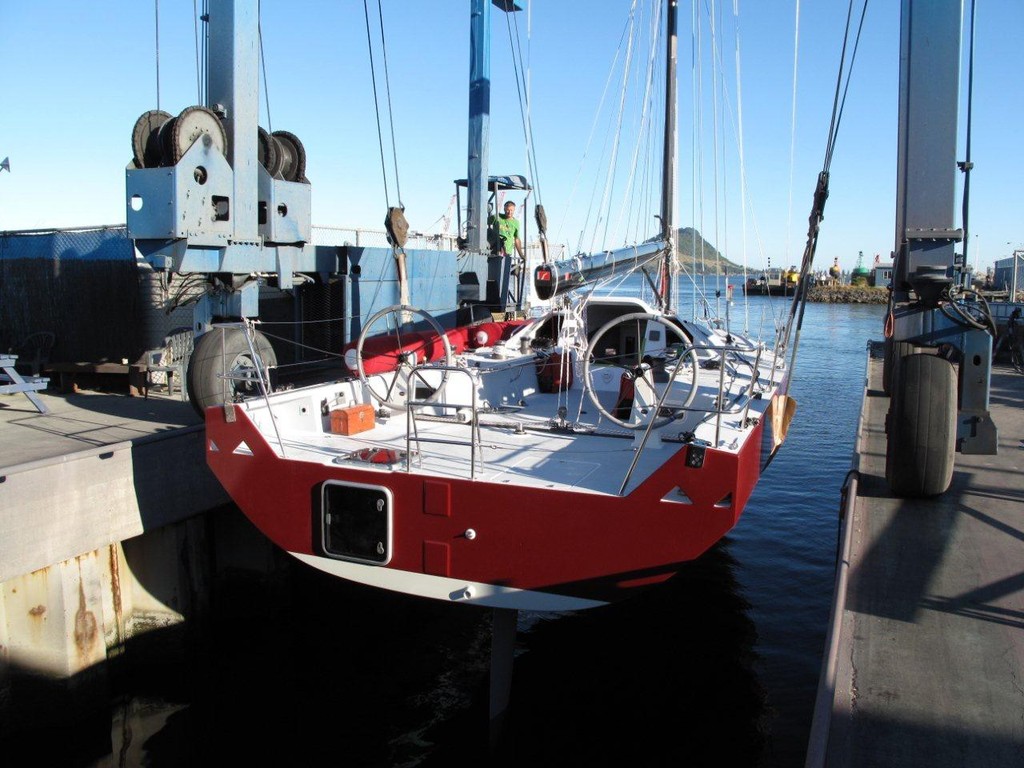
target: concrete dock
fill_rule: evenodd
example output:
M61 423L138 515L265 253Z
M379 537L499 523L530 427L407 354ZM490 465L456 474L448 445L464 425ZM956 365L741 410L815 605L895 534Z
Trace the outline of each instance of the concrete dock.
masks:
M806 764L815 767L906 766L951 767L1024 765L1024 377L1007 367L996 366L992 378L991 413L999 431L998 456L956 456L952 486L941 497L925 500L892 498L885 480L885 420L889 402L882 390L881 344L871 350L854 467L844 508L833 616Z
M67 395L39 393L50 413L40 414L22 394L0 398L0 582L177 521L228 501L225 493L206 468L201 420L187 402L157 395L145 398L86 391Z
M0 736L15 710L26 717L13 679L27 675L67 681L82 680L133 637L154 629L176 625L197 612L209 586L211 553L215 537L230 542L233 550L219 562L244 559L247 541L257 541L255 534L213 536L222 520L202 514L225 506L229 499L205 464L204 427L189 403L154 392L149 398L85 391L67 395L39 392L48 413L41 413L22 393L0 396Z

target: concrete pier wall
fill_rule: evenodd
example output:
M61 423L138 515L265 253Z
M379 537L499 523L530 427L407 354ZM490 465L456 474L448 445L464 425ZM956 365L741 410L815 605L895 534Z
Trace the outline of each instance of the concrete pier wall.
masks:
M45 703L20 695L18 680L28 677L50 681L87 707L106 697L105 662L118 655L128 642L152 631L204 619L213 580L228 572L266 574L274 570L282 557L227 501L226 495L204 462L204 430L199 426L0 469L0 734L15 728Z

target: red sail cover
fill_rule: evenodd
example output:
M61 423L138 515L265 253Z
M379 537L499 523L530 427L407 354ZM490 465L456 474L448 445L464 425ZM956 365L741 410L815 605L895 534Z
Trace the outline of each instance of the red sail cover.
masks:
M407 331L400 334L389 333L367 338L364 342L362 352L364 371L366 375L385 373L395 370L404 359L411 361L411 355L415 355L416 365L444 359L444 345L440 337L431 330L421 331ZM508 339L519 328L526 324L526 319L496 322L485 322L469 326L460 326L445 333L453 354L460 354L466 350L489 346ZM355 357L357 342L352 342L345 347L345 363L352 373L358 373Z

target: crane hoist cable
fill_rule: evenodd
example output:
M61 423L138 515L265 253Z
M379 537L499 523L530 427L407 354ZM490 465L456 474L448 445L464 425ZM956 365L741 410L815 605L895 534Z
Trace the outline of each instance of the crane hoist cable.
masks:
M404 206L401 199L397 154L387 59L386 42L381 1L377 5L385 90L387 103L390 137L397 198L397 205L391 205L380 105L377 85L373 38L370 25L369 1L363 0L364 9L378 139L387 211L385 224L388 240L391 245L398 272L401 305L409 305L409 286L405 247L409 227L404 215Z
M371 30L368 0L363 0L372 86L383 181L387 207L391 205L384 137L381 121L381 109L377 83L373 36ZM384 85L387 103L391 147L398 207L403 208L401 197L396 144L387 60L386 39L381 4L378 0L378 11L384 80Z

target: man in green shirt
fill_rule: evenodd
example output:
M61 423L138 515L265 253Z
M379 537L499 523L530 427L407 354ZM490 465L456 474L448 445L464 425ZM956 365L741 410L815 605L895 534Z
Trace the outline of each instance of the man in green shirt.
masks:
M516 204L510 200L504 204L504 213L490 217L489 224L491 231L491 241L498 255L507 256L517 253L520 258L524 258L524 252L520 237L520 230L519 223L515 216Z

